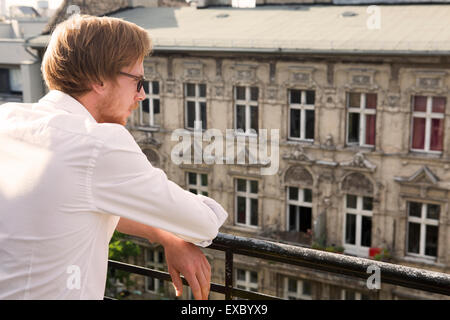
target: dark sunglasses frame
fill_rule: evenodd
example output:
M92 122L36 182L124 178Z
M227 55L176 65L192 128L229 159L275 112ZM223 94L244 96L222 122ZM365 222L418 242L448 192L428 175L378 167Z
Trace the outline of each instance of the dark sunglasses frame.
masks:
M144 77L136 76L128 73L122 72L120 70L119 74L127 76L136 80L138 80L137 87L137 92L141 92L140 91L142 88L145 80L146 81L148 80Z

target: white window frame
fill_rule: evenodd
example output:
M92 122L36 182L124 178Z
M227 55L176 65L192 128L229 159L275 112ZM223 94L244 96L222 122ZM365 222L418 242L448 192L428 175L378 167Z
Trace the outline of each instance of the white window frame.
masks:
M315 120L315 105L310 105L306 104L306 91L314 91L312 90L288 89L288 100L289 104L288 117L288 139L293 140L301 141L314 142L314 138L312 139L308 139L304 136L306 136L306 110L310 110L314 111L314 122ZM300 137L295 137L291 136L291 109L300 110ZM295 103L291 103L291 90L296 90L301 91L301 103L299 104ZM315 124L314 127L315 129Z
M357 197L357 209L347 207L347 193L344 196L344 214L343 237L343 244L345 249L345 253L351 254L363 257L368 257L370 247L368 247L361 245L362 218L364 216L371 218L372 226L373 230L373 209L372 207L372 211L363 209L363 196L348 194L349 195ZM352 214L356 215L356 224L355 245L346 243L346 229L347 227L346 222L347 218L347 214ZM372 198L372 205L373 206L373 197L369 197ZM372 237L373 235L372 231L371 233Z
M286 299L290 299L288 298L292 297L298 300L312 300L312 293L309 295L304 294L304 284L305 280L293 279L294 278L285 277L284 280L284 298ZM295 280L297 283L297 290L296 292L290 291L289 290L289 280ZM312 292L312 284L310 281L311 290Z
M406 252L408 256L423 258L431 260L436 260L438 255L438 251L436 256L430 256L425 254L426 240L426 226L429 225L438 227L438 234L439 232L439 220L435 219L431 219L427 218L427 205L429 204L438 205L440 208L440 216L442 213L442 205L434 203L432 203L412 200L407 202L407 216L406 239ZM408 251L409 243L409 222L420 224L420 235L419 254L410 252ZM410 216L409 207L409 202L413 202L422 204L421 217L416 217ZM439 249L439 243L438 246Z
M184 87L185 109L185 128L193 130L200 130L205 131L202 129L201 118L202 120L201 113L201 108L200 103L205 103L205 109L207 109L207 85L202 83L194 83L188 82L190 83L184 83ZM195 114L194 127L188 127L188 102L195 102ZM187 91L188 91L187 87L189 84L195 86L195 97L187 96ZM200 85L205 85L205 97L200 97ZM205 128L208 128L207 124L205 124ZM208 119L205 117L206 121Z
M259 122L260 112L258 104L258 101L255 101L251 100L251 90L252 86L241 86L237 85L239 86L234 86L234 109L235 113L234 118L234 123L235 133L238 134L253 135L257 135L257 131L256 133L250 131L251 125L251 107L258 107L258 119L256 119L258 124L258 130L259 128ZM245 128L244 133L238 131L237 124L237 115L238 117L237 108L238 105L245 105ZM237 87L245 87L245 100L241 100L237 98ZM258 99L259 101L259 87L253 87L258 89Z
M159 253L162 253L163 258L164 257L164 253L161 249L146 248L145 253L145 255L146 267L161 271L165 271L166 267L165 262L158 261L159 255ZM148 292L155 294L165 294L160 292L161 288L165 291L164 284L164 282L157 278L150 277L151 278L153 279L154 283L155 290L149 290L148 287L148 281L150 281L149 276L148 278L146 275L145 280L145 291ZM149 254L153 254L153 262L149 261Z
M376 106L374 109L370 109L366 108L366 93L361 92L357 92L351 91L353 92L347 92L347 124L346 141L347 145L352 146L359 146L371 148L374 148L376 144L376 127L375 130L375 141L374 145L370 145L365 143L366 135L366 115L376 115ZM349 135L350 113L360 113L359 136L359 143L353 142L348 142ZM360 94L360 108L349 107L350 101L349 95L352 93ZM377 95L377 102L378 100L378 95L375 93L368 93Z
M251 190L251 184L250 186L251 181L256 181L258 184L258 190L259 188L259 181L251 179L235 178L235 219L236 225L239 225L254 228L258 228L259 222L259 201L257 202L257 206L258 224L253 226L251 223L251 199L258 199L258 193L254 193L250 192ZM246 201L246 220L245 224L238 222L238 197L244 197ZM238 191L238 180L246 180L246 191Z
M209 194L208 191L208 174L204 173L200 173L189 171L187 171L186 174L186 182L187 188L188 190L193 189L197 190L197 194L202 194L203 196L203 192L205 192ZM190 184L189 180L189 176L190 172L192 174L196 174L196 184ZM206 187L205 185L204 187L201 183L201 175L206 175L207 183Z
M436 113L432 112L432 100L434 96L427 96L427 101L426 112L414 111L414 102L415 96L421 96L419 95L413 95L412 98L412 112L411 123L410 146L410 150L416 152L425 152L433 154L442 154L442 151L430 150L431 131L431 127L432 119L445 119L445 109L443 113ZM413 142L414 118L425 118L425 136L424 149L416 149L412 148ZM445 122L444 124L444 131L445 129Z
M144 127L159 127L162 125L160 124L155 124L154 104L153 100L155 99L159 100L160 106L160 115L161 113L161 105L160 94L154 94L153 91L153 83L156 82L158 83L159 91L162 90L160 86L159 81L148 80L148 84L149 90L148 94L146 91L146 97L144 100L148 99L149 103L149 123L144 123L143 118L143 101L139 101L139 126Z
M347 300L345 295L347 291L356 293L355 294L355 300L362 300L362 293L358 291L354 290L346 289L342 288L341 291L341 300Z
M289 205L294 205L300 207L307 207L311 208L311 220L313 220L313 209L312 211L313 206L312 201L313 199L311 198L311 202L305 202L304 199L304 193L305 189L307 189L311 191L311 196L312 198L312 189L306 188L302 188L298 187L288 186L286 192L287 203L286 210L287 217L286 222L287 222L286 226L286 230L291 231L295 231L300 232L300 219L297 219L296 224L296 230L289 230L290 222L290 214ZM290 199L289 200L290 188L297 188L298 190L298 200L294 200ZM312 224L311 227L312 229Z
M259 279L257 271L249 270L241 268L236 268L235 275L236 283L236 287L240 289L249 291L258 292L258 287L259 289L258 283ZM238 270L245 271L245 280L239 280L238 277ZM256 273L256 278L257 282L251 282L251 273Z

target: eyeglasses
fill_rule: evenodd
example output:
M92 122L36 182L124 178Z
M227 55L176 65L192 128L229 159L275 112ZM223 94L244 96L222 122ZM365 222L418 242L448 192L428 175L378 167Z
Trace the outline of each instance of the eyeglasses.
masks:
M138 80L137 87L137 92L140 92L141 88L143 87L144 81L148 81L147 80L145 77L141 76L136 76L128 73L122 72L120 70L119 74L121 74L127 76L136 80Z

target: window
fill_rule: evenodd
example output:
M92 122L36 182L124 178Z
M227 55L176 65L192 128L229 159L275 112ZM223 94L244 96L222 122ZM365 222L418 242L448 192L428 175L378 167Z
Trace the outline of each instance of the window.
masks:
M299 280L287 277L284 277L284 298L291 300L312 300L312 287L311 282L304 280Z
M139 112L139 125L145 127L150 127L161 126L160 98L159 94L160 90L158 81L145 81L143 87L146 94L146 98L142 101L140 101Z
M22 88L22 76L20 68L0 68L0 94L22 94L23 89Z
M165 266L164 251L156 249L149 249L148 247L145 251L146 261L146 266L153 269L161 271L165 271ZM145 277L145 286L146 290L153 293L164 294L164 280L154 278L150 277Z
M207 174L203 174L191 172L187 172L187 182L188 190L193 193L196 194L201 194L207 196L208 196L208 178Z
M258 291L258 276L257 272L248 270L241 269L237 268L236 271L236 288L256 292Z
M347 253L364 256L368 256L368 250L371 246L372 217L373 203L373 198L369 197L352 195L347 194L346 197L346 208L344 238L344 242Z
M440 212L440 206L435 204L412 202L408 202L407 252L411 255L422 257L437 257L438 243L438 224Z
M314 129L315 113L314 109L315 97L315 91L295 90L289 90L289 139L296 140L305 140L314 141Z
M244 131L246 133L257 133L258 129L258 87L246 87L238 86L234 88L235 94L235 129Z
M288 231L307 232L311 229L312 211L312 193L310 189L301 189L294 187L287 187L288 203L288 215L287 219L288 227Z
M360 292L353 290L345 289L341 289L341 299L344 300L369 300L370 298L369 296Z
M206 130L206 124L207 120L206 115L206 84L201 84L185 83L185 127L189 129L201 129Z
M235 179L236 187L236 223L249 226L258 226L258 181L253 180Z
M347 123L347 145L371 146L375 146L376 118L377 95L373 93L361 93L351 92L347 94L347 108L348 112Z
M411 149L416 151L437 152L442 152L443 148L444 126L444 116L446 101L446 97L417 96L413 96L413 103L412 129L411 140Z

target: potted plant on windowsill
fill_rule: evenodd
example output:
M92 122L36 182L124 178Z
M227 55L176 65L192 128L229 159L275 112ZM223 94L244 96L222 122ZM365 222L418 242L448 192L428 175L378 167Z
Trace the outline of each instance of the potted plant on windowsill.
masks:
M391 260L392 258L392 257L389 250L385 248L370 248L369 251L369 258L379 261L384 261L386 262Z

